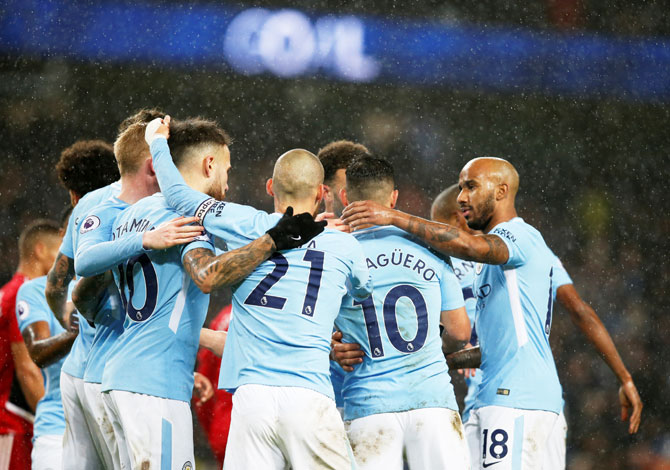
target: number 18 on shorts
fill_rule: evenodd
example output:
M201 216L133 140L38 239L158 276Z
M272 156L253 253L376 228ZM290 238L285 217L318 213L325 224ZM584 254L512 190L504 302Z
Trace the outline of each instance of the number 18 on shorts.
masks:
M548 439L555 422L558 417L556 413L538 410L525 410L494 406L489 406L473 410L470 419L477 428L477 432L472 435L477 442L468 442L472 446L471 453L473 459L472 468L486 469L495 466L495 470L541 470Z

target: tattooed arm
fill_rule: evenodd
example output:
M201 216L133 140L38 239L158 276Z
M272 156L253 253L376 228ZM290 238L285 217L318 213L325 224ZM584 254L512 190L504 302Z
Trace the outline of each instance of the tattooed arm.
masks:
M47 282L45 292L46 299L50 309L55 315L60 324L67 329L66 301L67 301L68 286L74 277L74 260L59 252L53 265L47 276Z
M212 251L206 248L196 248L186 253L183 259L183 265L190 276L199 288L205 293L209 293L215 288L234 285L246 277L261 263L269 258L275 250L275 244L269 234L266 234L256 240L238 249L215 256Z
M349 205L343 212L342 219L355 230L358 226L373 225L393 225L420 238L437 250L445 254L462 259L490 264L503 264L507 262L509 257L508 248L501 238L496 235L473 235L452 226L431 221L388 208L371 201L358 201Z

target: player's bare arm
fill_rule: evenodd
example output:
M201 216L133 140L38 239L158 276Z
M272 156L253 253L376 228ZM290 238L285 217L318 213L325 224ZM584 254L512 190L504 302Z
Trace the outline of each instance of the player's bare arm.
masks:
M442 347L445 355L462 349L469 341L471 334L471 329L470 322L464 306L460 308L441 312L441 323L444 328L442 336Z
M52 364L68 354L77 336L78 332L67 331L51 337L50 329L48 323L44 321L38 321L27 326L23 331L23 337L27 348L31 358L38 367L43 368Z
M261 263L269 258L275 250L275 244L271 237L267 234L241 248L217 256L210 250L206 248L197 248L190 251L184 256L183 264L187 272L196 284L203 292L208 293L217 288L236 284L245 278Z
M68 327L66 303L67 301L68 287L75 275L74 266L74 260L59 252L53 265L47 276L47 282L45 292L46 299L49 306L56 318L66 330Z
M567 284L558 288L556 295L557 299L568 311L572 321L584 334L594 346L607 364L617 377L620 383L619 396L622 412L622 420L629 420L629 433L635 433L639 428L643 404L631 375L625 366L607 330L596 313L580 296L572 284Z
M450 225L434 222L396 210L385 207L373 201L357 201L346 207L342 215L342 220L355 230L360 227L371 225L393 225L420 238L437 250L445 254L467 260L490 264L504 264L509 258L508 249L504 242L496 235L473 235Z
M219 357L221 357L225 348L225 344L227 336L227 332L219 330L214 330L207 328L202 328L200 334L199 343L200 347L204 347Z
M31 358L24 342L20 341L11 343L11 352L16 372L16 376L21 390L33 412L35 411L38 402L45 394L44 381L40 370Z
M99 307L100 298L106 290L113 282L113 277L110 270L100 275L82 278L77 284L72 294L72 301L79 312L87 319L92 320Z

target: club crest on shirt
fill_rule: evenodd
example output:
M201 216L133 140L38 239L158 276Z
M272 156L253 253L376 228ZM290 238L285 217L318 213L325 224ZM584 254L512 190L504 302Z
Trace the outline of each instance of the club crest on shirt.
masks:
M80 233L83 234L93 230L100 226L100 220L96 215L91 215L86 218L82 223L80 230Z
M28 305L27 302L23 301L19 301L17 304L17 311L18 315L21 320L25 319L28 315L30 310Z
M483 267L483 263L477 263L475 269L476 276L477 275L479 275L482 271Z
M192 462L188 461L187 462L186 461L182 467L182 470L193 470Z

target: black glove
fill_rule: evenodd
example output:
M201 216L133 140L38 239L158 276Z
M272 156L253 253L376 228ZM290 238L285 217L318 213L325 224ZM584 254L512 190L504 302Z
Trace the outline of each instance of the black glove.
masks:
M327 224L327 221L315 222L311 214L305 212L294 216L293 209L290 205L276 226L266 232L273 239L277 251L296 248L304 244L322 232Z

